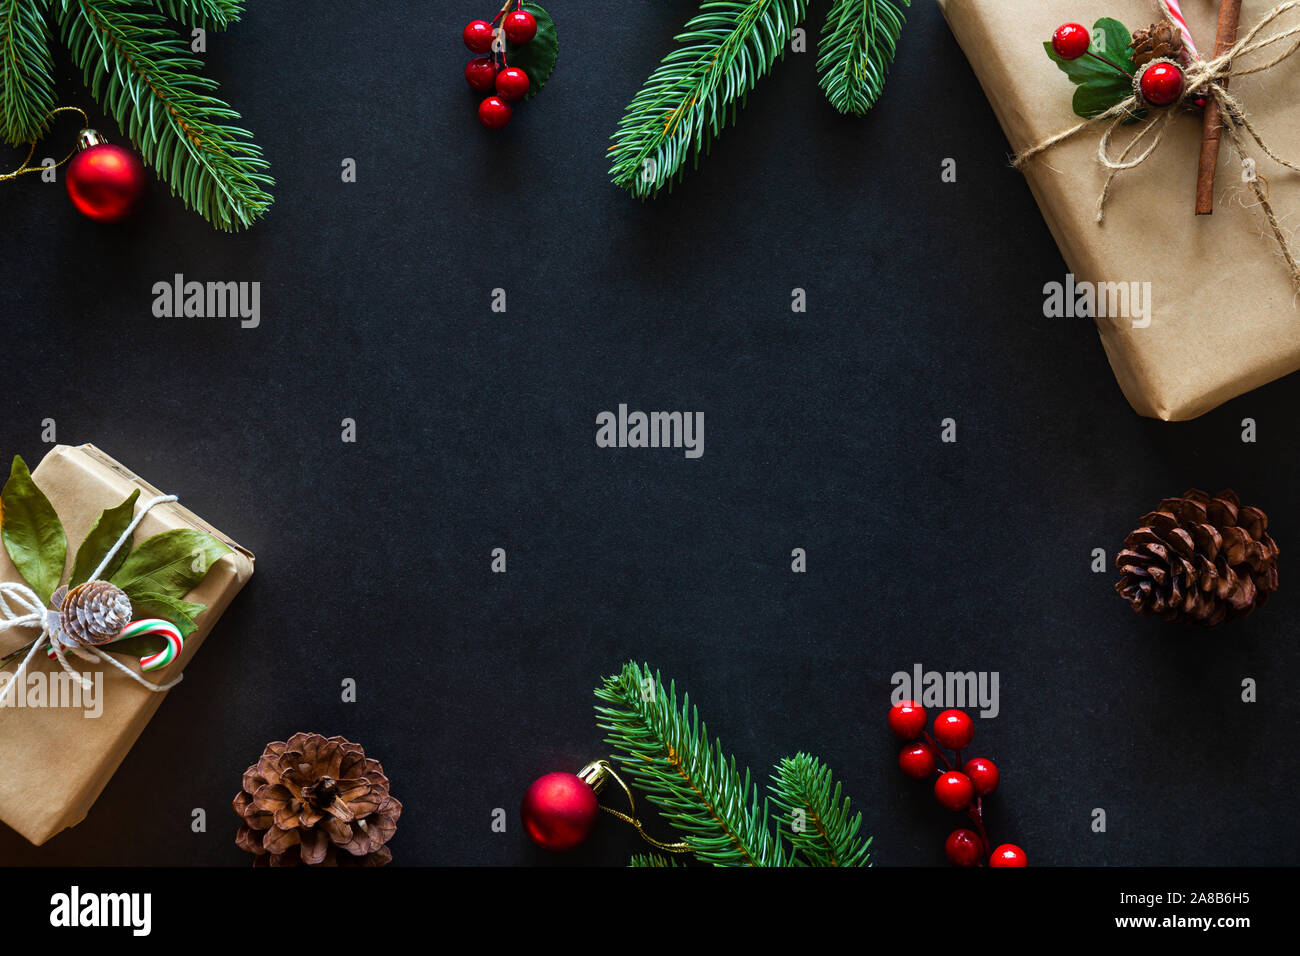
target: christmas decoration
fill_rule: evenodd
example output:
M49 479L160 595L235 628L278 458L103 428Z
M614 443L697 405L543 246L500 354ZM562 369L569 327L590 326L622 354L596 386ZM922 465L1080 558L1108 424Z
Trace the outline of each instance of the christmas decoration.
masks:
M158 709L162 691L175 685L232 599L253 573L253 555L96 447L54 446L32 472L17 459L0 495L0 675L0 821L37 846L83 820ZM125 616L128 622L111 640L100 641ZM176 746L184 746L190 738L182 732Z
M918 702L907 700L892 705L887 722L893 734L907 742L899 756L900 769L910 778L921 780L937 775L933 787L936 800L949 811L966 813L976 829L958 828L945 839L945 855L954 865L966 867L980 865L986 858L989 866L1026 866L1025 852L1012 844L1004 844L990 852L991 844L983 820L983 800L997 789L1000 775L995 764L985 757L974 757L962 764L961 753L973 740L974 727L969 715L958 709L944 710L935 719L933 735L925 731L926 711ZM950 761L943 751L945 747L956 752L955 760Z
M680 179L689 158L697 161L736 113L746 96L783 56L807 11L807 0L706 0L676 39L679 45L662 60L630 103L611 140L611 181L642 199L654 196ZM834 0L823 27L817 64L822 89L835 109L853 115L864 113L879 97L904 22L898 3L908 5L911 0Z
M392 839L403 805L391 795L389 782L379 762L366 756L362 746L338 736L327 738L315 733L297 733L287 740L268 743L260 759L244 772L241 790L231 803L242 822L236 834L236 845L254 855L254 866L383 866L392 860L388 842Z
M1193 488L1180 497L1164 499L1156 510L1142 517L1141 526L1129 534L1115 564L1122 575L1115 588L1140 615L1162 616L1165 620L1213 626L1248 614L1278 589L1278 547L1268 533L1268 518L1260 509L1242 505L1237 495L1229 489L1212 496Z
M69 195L78 210L88 217L102 222L118 222L134 211L147 186L144 166L133 153L118 146L104 142L96 131L87 129L81 133L79 151L68 165L65 180Z
M1252 141L1264 154L1286 168L1300 172L1300 166L1275 154L1249 119L1242 104L1226 90L1233 75L1261 73L1284 62L1300 48L1300 26L1292 26L1260 39L1260 35L1281 17L1300 8L1300 0L1289 0L1277 6L1239 42L1235 42L1242 0L1222 0L1215 56L1207 62L1196 55L1177 0L1161 0L1160 9L1166 20L1140 32L1136 41L1119 21L1107 18L1097 21L1093 30L1105 52L1124 48L1128 55L1118 64L1090 47L1086 56L1065 57L1060 48L1071 54L1077 53L1076 24L1061 26L1051 42L1043 44L1048 54L1077 86L1073 107L1086 121L1021 152L1014 161L1018 169L1046 150L1100 124L1107 123L1098 157L1108 173L1098 204L1097 221L1103 220L1106 201L1117 174L1145 163L1164 140L1177 105L1204 103L1202 148L1197 185L1197 215L1211 214L1220 138L1225 130L1235 150L1251 169L1255 160L1247 154ZM1257 175L1244 178L1255 197L1296 286L1300 288L1300 265L1292 251L1289 239ZM1117 156L1111 152L1111 142L1120 125L1147 119L1143 106L1157 107L1157 114L1141 127ZM1233 60L1266 51L1274 56L1267 63L1236 69ZM1178 58L1153 56L1164 50ZM1071 38L1062 44L1058 38L1063 35Z
M538 779L526 791L521 808L521 816L527 833L534 842L546 849L560 851L572 849L585 841L594 826L599 813L599 804L593 788L574 773L552 772Z
M676 684L665 685L658 674L631 662L596 690L598 722L624 773L659 811L662 818L683 836L681 847L703 862L719 866L867 866L870 839L861 839L862 814L855 814L828 767L804 752L784 759L774 768L770 801L762 799L751 775L723 752L720 741L710 740L706 727L686 696L679 705ZM632 858L633 866L667 866L665 859L652 854Z
M168 15L192 28L222 31L242 15L242 0L156 0L157 11L142 3L106 0L5 0L0 34L0 138L12 145L34 144L44 136L54 115L53 62L49 47L51 35L57 31L88 88L181 200L222 231L246 228L261 217L271 205L269 167L247 131L231 124L239 115L215 96L216 82L197 73L200 64L168 21ZM73 199L86 214L111 221L125 214L117 208L137 188L124 168L131 164L123 159L120 173L86 169L82 175L94 188L88 196L73 191ZM111 193L123 198L111 200L104 177L118 184Z
M1066 60L1075 61L1088 53L1091 42L1091 35L1084 25L1073 23L1067 23L1058 28L1053 35L1052 46L1057 55Z
M168 635L168 647L142 660L141 669L157 669L174 659L185 634L192 632L205 606L182 600L204 577L213 562L231 550L208 533L186 528L153 536L131 549L133 531L150 509L159 504L176 500L174 496L155 496L136 514L137 489L119 506L104 511L79 548L67 584L61 585L67 554L66 534L53 506L37 486L22 458L14 457L10 476L0 493L0 537L12 561L27 583L0 582L0 632L21 627L40 628L40 636L0 660L0 668L22 655L20 667L0 691L2 703L38 652L44 648L75 681L84 685L89 681L70 666L68 655L111 665L150 691L162 692L178 684L181 678L162 684L152 684L102 649L104 645L160 632ZM162 610L177 623L153 619L132 622L135 609ZM176 647L166 629L175 630Z
M475 92L496 92L481 101L478 112L481 123L490 129L501 129L509 123L513 112L511 103L529 99L541 91L553 72L558 57L558 40L554 21L540 5L529 0L508 0L491 22L475 19L463 31L464 44L473 52L484 55L470 60L465 67L465 80Z

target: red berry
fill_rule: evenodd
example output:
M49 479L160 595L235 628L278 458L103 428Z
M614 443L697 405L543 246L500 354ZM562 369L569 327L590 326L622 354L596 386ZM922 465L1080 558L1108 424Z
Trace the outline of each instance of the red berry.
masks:
M474 57L466 63L465 70L465 77L470 87L479 92L487 92L493 89L497 76L497 69L493 58L489 56Z
M999 780L999 772L994 763L986 758L978 757L968 760L962 769L971 780L978 795L985 796L996 790Z
M899 767L905 775L913 779L924 779L934 774L937 769L937 756L933 749L926 743L919 742L905 746L900 752L899 759Z
M1062 58L1068 60L1077 60L1088 52L1091 42L1091 34L1082 24L1074 23L1068 23L1059 27L1053 35L1052 44L1055 51Z
M1143 98L1152 105L1158 107L1172 105L1182 96L1185 84L1184 74L1179 67L1171 63L1157 62L1148 67L1142 74L1140 81L1140 87Z
M508 67L495 76L495 84L497 93L504 99L508 101L516 101L521 99L527 94L530 84L529 77L524 70L514 67Z
M895 735L906 740L912 740L918 738L922 735L926 721L926 712L916 701L906 700L892 706L889 712L888 719L890 728Z
M489 96L481 102L478 112L482 124L491 129L499 129L507 125L511 119L512 111L508 103L496 96Z
M1019 847L1011 844L1002 844L995 849L989 860L989 867L1024 867L1028 866L1026 853Z
M973 737L973 723L967 714L960 710L951 709L941 712L936 719L934 729L934 736L940 745L953 750L960 750L969 745Z
M957 829L948 836L945 842L945 852L949 860L956 866L969 867L976 866L982 860L984 853L984 846L982 840L974 831L967 829Z
M506 15L503 22L503 29L508 40L512 43L518 45L525 45L533 39L537 31L537 22L532 14L523 10L516 10Z
M463 39L466 46L473 52L482 54L490 51L494 37L494 31L492 25L482 20L476 20L469 23L463 31Z
M946 808L953 811L963 810L969 807L974 799L975 791L971 780L963 773L955 771L946 771L936 781L934 790L937 801Z

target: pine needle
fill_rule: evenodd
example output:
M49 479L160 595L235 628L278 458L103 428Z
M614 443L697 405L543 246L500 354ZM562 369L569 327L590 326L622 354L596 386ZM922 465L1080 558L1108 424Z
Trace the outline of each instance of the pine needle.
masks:
M37 142L48 128L50 112L54 107L53 67L44 12L45 0L0 0L0 139L11 146Z
M905 20L898 3L910 6L910 0L835 0L827 16L819 42L818 68L821 86L832 106L842 114L863 115L876 103L883 91Z
M805 15L808 0L709 0L676 38L679 45L664 58L629 105L612 140L610 174L614 183L642 198L653 196L682 176L687 159L697 161L728 122L734 121L736 111L749 92L785 52L794 30Z
M869 866L868 853L871 840L862 841L858 836L862 823L861 813L851 817L850 799L842 797L840 783L834 782L831 770L810 754L800 753L792 758L784 758L776 768L772 785L773 803L782 811L778 817L778 828L789 845L796 865L831 867Z
M628 662L620 674L606 679L595 695L610 706L597 705L598 723L622 768L651 803L657 806L664 820L681 832L698 860L721 866L782 866L784 854L769 825L767 803L761 799L748 771L738 769L734 757L726 757L719 742L711 740L687 694L678 706L675 684L665 689L657 673L651 679L650 670Z

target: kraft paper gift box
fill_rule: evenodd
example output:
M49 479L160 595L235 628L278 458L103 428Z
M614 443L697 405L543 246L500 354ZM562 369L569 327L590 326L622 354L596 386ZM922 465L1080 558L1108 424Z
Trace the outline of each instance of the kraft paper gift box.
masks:
M1145 164L1118 174L1107 203L1105 224L1096 223L1096 204L1106 176L1096 156L1104 125L1098 124L1032 160L1023 172L1067 264L1079 283L1151 283L1150 326L1135 329L1132 318L1096 318L1103 346L1126 398L1141 415L1168 420L1191 419L1238 395L1300 369L1300 312L1295 308L1296 287L1250 191L1244 187L1242 161L1223 136L1213 216L1193 215L1202 127L1200 114L1175 117L1163 142ZM1080 122L1070 106L1076 87L1046 54L1043 47L1060 24L1114 17L1134 32L1159 20L1156 0L938 0L1016 154ZM1231 81L1231 89L1264 139L1280 157L1300 163L1300 53L1269 70ZM1273 164L1258 148L1251 148L1260 175L1267 178L1271 204L1285 223L1300 223L1300 175ZM1183 0L1182 7L1202 58L1212 55L1220 0ZM1276 0L1245 0L1241 22L1241 37L1276 6ZM1263 37L1300 22L1299 10L1267 27ZM1116 155L1136 127L1126 127L1117 137ZM1066 282L1066 276L1033 276L1034 282ZM1089 321L1026 316L1023 321Z
M37 845L82 820L168 693L152 693L101 661L93 664L69 658L79 673L103 672L100 715L87 718L87 709L75 707L0 707L0 819ZM69 568L77 548L102 511L121 504L134 489L140 489L140 502L161 493L92 445L56 447L47 454L32 476L58 513L67 534ZM214 563L187 600L208 605L177 659L145 677L153 683L167 683L182 673L235 594L252 575L254 556L174 501L153 507L135 531L134 542L173 528L192 528L207 532L233 549ZM36 636L36 629L24 628L0 632L0 656L8 655ZM28 672L63 674L58 662L41 653L29 664ZM0 548L0 581L23 581L6 551ZM138 671L138 653L114 653L114 657ZM16 671L13 663L0 676L0 684ZM174 691L186 693L184 681Z

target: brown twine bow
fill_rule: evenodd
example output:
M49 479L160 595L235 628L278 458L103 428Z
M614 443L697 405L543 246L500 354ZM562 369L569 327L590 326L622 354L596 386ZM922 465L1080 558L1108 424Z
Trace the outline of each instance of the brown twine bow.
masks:
M1109 171L1097 204L1097 223L1104 222L1105 206L1118 173L1140 166L1151 157L1163 141L1175 112L1175 107L1195 98L1210 97L1217 101L1228 138L1241 159L1246 161L1246 137L1254 141L1267 157L1282 166L1300 173L1300 166L1281 158L1269 147L1246 114L1242 105L1223 85L1228 79L1264 72L1275 67L1300 50L1300 23L1260 40L1260 33L1281 17L1300 6L1300 0L1288 0L1272 9L1251 31L1223 55L1209 60L1195 60L1185 72L1185 87L1179 103L1159 110L1133 137L1118 155L1112 159L1112 140L1119 127L1132 120L1143 103L1136 85L1134 94L1099 115L1048 138L1017 155L1012 163L1018 170L1041 153L1089 129L1108 123L1098 146L1098 161ZM1267 181L1260 175L1248 180L1295 282L1300 287L1300 268L1265 188ZM1291 40L1289 47L1266 62L1245 68L1233 68L1233 61Z

